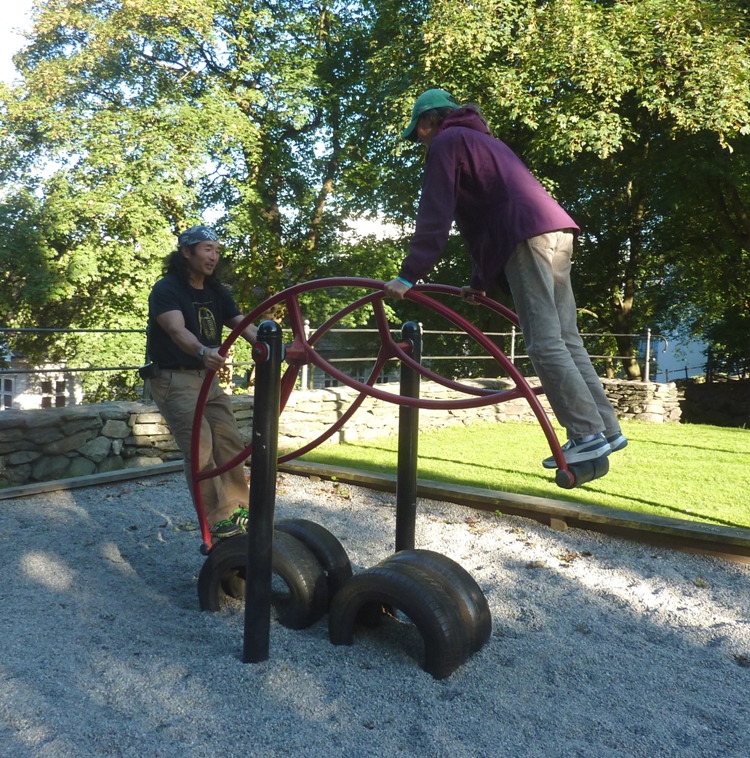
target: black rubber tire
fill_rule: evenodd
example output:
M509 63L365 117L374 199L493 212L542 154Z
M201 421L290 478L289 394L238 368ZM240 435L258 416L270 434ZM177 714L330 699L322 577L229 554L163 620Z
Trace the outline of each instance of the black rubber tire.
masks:
M294 537L283 532L274 532L272 571L285 582L289 591L289 599L287 607L281 610L277 604L278 622L291 629L303 629L318 621L328 610L329 603L326 574L322 566L310 549Z
M599 458L575 464L568 465L569 473L559 469L556 473L556 484L560 487L567 489L571 489L577 487L601 477L605 476L609 471L609 458L604 456Z
M197 586L200 608L205 611L216 612L225 604L228 597L237 598L244 597L244 575L247 559L247 539L242 535L217 541L207 556L199 573Z
M575 476L572 470L557 469L555 476L555 482L558 487L565 489L573 489L577 484Z
M352 576L353 572L348 554L340 542L333 534L320 524L304 519L295 518L279 520L274 526L276 532L284 532L293 536L308 547L323 567L327 575L329 602Z
M600 457L600 458L569 466L574 474L576 487L604 476L609 472L609 457Z
M289 591L288 601L284 602L278 596L274 601L278 622L291 629L306 628L320 619L326 612L328 605L327 579L322 566L307 547L290 535L281 532L274 534L272 561L272 570L286 585ZM201 609L214 612L219 611L229 595L235 597L244 597L244 582L241 578L245 571L247 563L247 535L240 535L220 541L210 552L199 574L198 581L198 596ZM231 587L231 593L226 592Z
M433 551L421 549L413 549L400 551L383 560L380 565L401 563L427 573L440 584L453 601L462 618L469 635L469 649L471 655L481 649L490 638L492 629L491 614L487 600L481 589L470 573L459 564L447 556Z
M419 631L424 644L424 670L436 679L444 679L467 660L469 655L468 632L452 600L442 587L425 573L414 569L405 563L378 565L354 575L332 600L329 615L329 638L334 645L352 645L355 622L359 613L375 604L392 606L407 616Z

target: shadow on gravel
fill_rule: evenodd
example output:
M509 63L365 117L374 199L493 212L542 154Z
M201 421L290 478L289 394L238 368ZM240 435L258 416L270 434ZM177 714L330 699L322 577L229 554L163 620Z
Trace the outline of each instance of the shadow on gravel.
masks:
M357 633L352 647L334 647L328 641L326 619L299 633L272 623L270 660L253 666L240 663L244 608L237 602L218 614L199 612L195 579L204 559L183 479L175 477L4 501L0 509L0 537L5 548L0 569L0 755L18 757L156 756L170 758L224 756L487 756L740 756L750 742L750 667L750 571L744 567L569 530L561 533L527 520L477 512L443 503L419 503L417 545L445 553L469 570L486 593L494 617L491 642L448 679L437 682L419 668L420 639L399 624ZM276 518L299 516L323 524L343 542L355 567L371 566L393 551L395 516L391 495L281 477Z

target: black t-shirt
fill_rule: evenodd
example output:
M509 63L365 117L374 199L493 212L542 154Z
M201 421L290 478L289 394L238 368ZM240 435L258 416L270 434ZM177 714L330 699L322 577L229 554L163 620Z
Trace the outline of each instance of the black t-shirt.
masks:
M200 369L204 367L201 359L183 352L173 341L157 321L157 316L170 311L178 310L182 312L187 329L197 337L204 346L219 347L222 343L222 326L230 319L241 314L231 295L223 286L213 287L206 283L203 289L196 289L182 282L175 276L167 274L155 284L149 296L149 313L148 332L149 358L164 368L183 368Z

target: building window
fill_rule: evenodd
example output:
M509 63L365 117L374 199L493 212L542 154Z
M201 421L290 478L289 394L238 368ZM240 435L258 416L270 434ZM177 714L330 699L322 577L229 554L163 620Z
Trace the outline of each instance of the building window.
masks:
M66 407L66 384L65 380L58 380L54 382L50 380L41 382L42 395L41 402L41 408Z
M14 389L14 378L6 377L2 377L2 392L0 396L0 410L12 408Z

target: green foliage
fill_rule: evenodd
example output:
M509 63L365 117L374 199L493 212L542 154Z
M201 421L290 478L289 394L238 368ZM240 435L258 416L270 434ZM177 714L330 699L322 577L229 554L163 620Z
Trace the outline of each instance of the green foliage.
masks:
M750 312L746 309L734 309L728 308L719 320L708 329L706 335L712 348L712 371L719 373L736 374L747 376L750 372Z
M408 64L400 81L414 97L429 86L444 86L463 100L480 102L497 134L510 143L583 228L574 274L580 304L594 317L597 330L632 334L647 325L669 324L672 305L681 299L682 278L677 272L664 291L665 268L679 256L687 267L700 258L699 248L732 247L734 251L718 260L716 268L729 273L741 250L747 251L748 195L741 177L749 175L747 148L750 131L750 61L744 40L750 27L747 4L692 0L641 0L634 2L479 0L471 3L435 0L425 14L391 38L371 59L380 74L388 71L389 59ZM724 221L734 242L717 237L707 206ZM718 160L723 178L704 183L711 175L710 160ZM625 362L629 377L640 377L636 361ZM692 147L700 143L711 157L700 159ZM632 348L627 339L617 346L618 354L627 354ZM404 4L386 4L395 20ZM678 230L689 222L690 240ZM703 292L699 311L708 298ZM697 279L689 277L690 292ZM405 62L405 49L413 56Z
M393 248L366 242L351 251L336 240L341 217L333 202L335 182L352 148L343 142L346 86L358 86L357 72L342 65L358 44L360 17L354 7L296 1L285 4L147 0L115 4L59 0L38 6L29 46L16 58L25 79L21 88L0 91L3 106L0 127L0 173L12 188L3 198L3 269L15 285L2 299L3 316L11 326L127 326L145 321L146 297L178 230L207 215L214 217L226 243L236 299L245 310L290 284L345 267L348 274L378 275L377 261L393 258ZM76 357L79 343L43 339L38 352ZM398 264L393 261L382 269L390 276ZM33 249L33 255L17 256L18 249ZM110 350L97 351L103 361Z
M6 326L143 327L147 295L179 230L200 219L216 223L226 243L227 275L241 308L248 310L292 283L339 275L389 279L397 272L416 209L423 149L399 141L415 96L428 86L445 86L463 100L480 102L496 132L516 150L583 227L574 274L580 303L596 331L639 332L647 325L711 335L729 345L728 314L748 313L750 61L745 44L750 27L748 3L719 0L642 0L631 2L584 0L418 0L313 1L135 0L119 3L82 0L37 1L28 46L15 58L24 78L18 87L0 86L0 276L9 283L0 294L0 317ZM43 338L23 342L29 356L102 361L109 355L136 357L135 341ZM351 217L380 215L403 226L404 235L352 242L342 233ZM467 277L466 253L453 240L432 279L461 284ZM351 292L329 292L303 301L307 316L318 323L348 302ZM396 322L411 317L409 303L388 304ZM633 348L627 341L610 348L622 355ZM484 318L467 305L456 308L472 318ZM359 312L346 320L360 326L368 317ZM638 377L636 361L625 362L629 376ZM480 326L501 332L503 326L484 320Z

